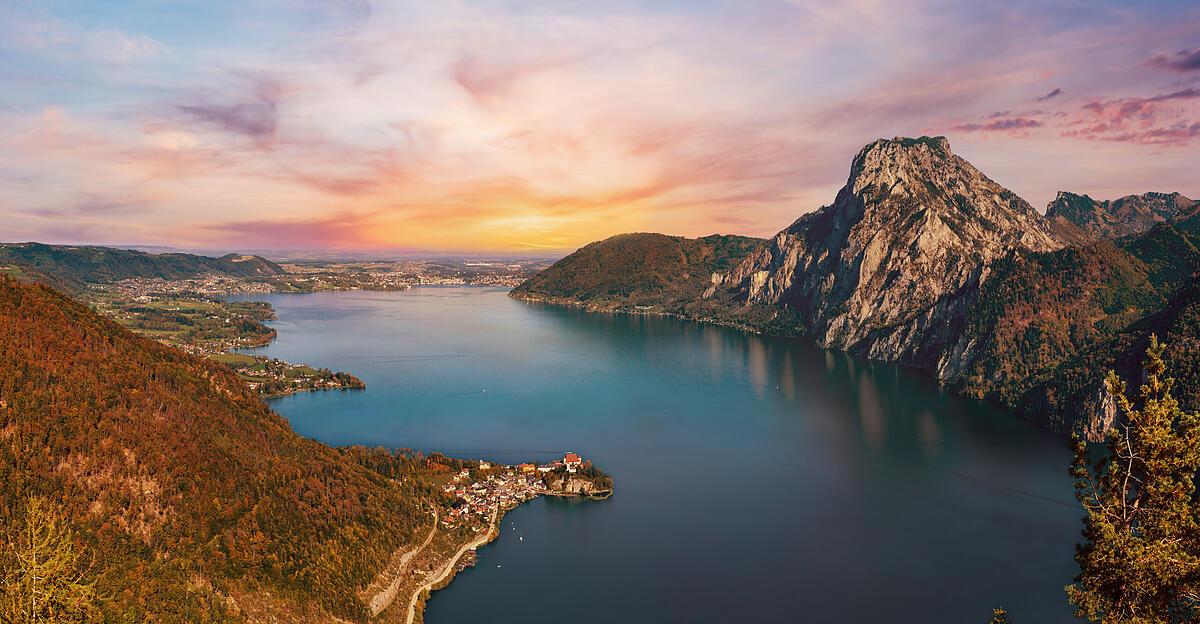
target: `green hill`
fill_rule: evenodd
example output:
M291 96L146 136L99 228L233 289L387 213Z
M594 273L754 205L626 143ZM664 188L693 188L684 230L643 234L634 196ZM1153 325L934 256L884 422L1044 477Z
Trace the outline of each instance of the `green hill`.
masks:
M226 367L135 335L49 288L0 276L0 527L14 527L35 500L60 501L68 524L76 531L88 582L94 582L104 622L203 622L244 620L249 608L258 609L256 620L297 621L365 620L366 608L355 592L367 586L399 547L417 542L430 526L429 506L433 491L415 470L421 458L362 448L336 449L300 437ZM0 535L0 571L9 552Z
M512 297L526 300L576 304L594 309L619 310L652 309L657 312L678 313L689 303L698 301L711 282L712 273L728 270L748 254L765 244L765 240L747 237L715 235L694 239L650 233L635 233L619 235L587 245L526 281L512 291Z

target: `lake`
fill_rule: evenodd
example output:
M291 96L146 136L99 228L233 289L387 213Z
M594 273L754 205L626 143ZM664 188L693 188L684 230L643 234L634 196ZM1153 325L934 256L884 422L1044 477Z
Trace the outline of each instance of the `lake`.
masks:
M987 622L993 606L1004 605L1018 622L1074 622L1062 587L1071 582L1082 513L1073 503L1066 441L987 404L952 396L916 372L817 348L801 340L764 337L673 319L592 313L513 301L502 288L422 287L399 293L357 292L250 295L277 308L279 339L258 353L354 373L368 383L367 391L306 393L271 402L301 434L331 444L363 444L422 449L507 462L545 458L573 449L615 477L616 494L604 502L537 499L507 514L501 538L479 551L479 563L432 596L425 618L431 624L544 622L567 617L573 622Z

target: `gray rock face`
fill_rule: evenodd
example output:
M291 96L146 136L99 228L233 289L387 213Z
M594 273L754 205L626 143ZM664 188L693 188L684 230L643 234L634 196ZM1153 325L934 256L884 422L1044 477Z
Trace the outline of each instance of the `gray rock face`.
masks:
M1080 413L1086 415L1087 419L1079 424L1078 428L1081 435L1090 442L1100 442L1104 441L1109 431L1116 423L1117 415L1116 399L1109 390L1106 384L1100 383L1092 392L1080 409Z
M561 494L590 496L611 491L597 486L597 484L587 479L570 476L563 479L547 478L546 482L549 490Z
M987 279L989 263L1017 250L1048 251L1063 246L1063 241L1028 203L990 179L965 160L953 154L945 137L879 140L864 147L853 160L849 179L832 204L802 217L726 274L716 275L705 297L731 297L736 303L784 306L793 309L809 333L823 346L853 351L878 359L907 363L938 371L938 377L950 376L972 345L956 345L964 316L975 301L980 284Z
M1055 199L1048 205L1046 217L1060 234L1076 239L1117 238L1147 231L1156 224L1170 219L1196 202L1178 193L1160 193L1154 192L1127 196L1114 200L1099 201L1088 196L1060 191Z

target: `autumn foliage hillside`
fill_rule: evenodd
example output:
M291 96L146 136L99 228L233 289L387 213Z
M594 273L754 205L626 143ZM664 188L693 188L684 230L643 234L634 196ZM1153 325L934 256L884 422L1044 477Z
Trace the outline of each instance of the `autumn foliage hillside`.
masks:
M243 620L251 605L274 604L299 619L338 617L362 621L365 611L354 592L368 585L390 555L429 527L428 492L418 479L404 478L416 459L380 450L336 449L302 438L226 368L135 335L49 288L0 277L0 525L12 526L30 499L62 501L70 521L78 528L106 621L198 621Z

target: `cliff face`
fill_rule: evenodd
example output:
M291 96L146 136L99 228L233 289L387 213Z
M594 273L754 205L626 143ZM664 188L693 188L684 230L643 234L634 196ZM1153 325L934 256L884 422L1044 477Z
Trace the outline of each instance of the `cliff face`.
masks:
M557 479L552 477L546 479L548 490L554 493L566 495L591 496L605 495L612 492L611 483L605 484L592 479L570 475L564 478Z
M730 297L735 303L780 306L794 310L805 329L823 346L854 351L874 358L936 368L940 375L953 374L959 354L948 354L992 262L1015 251L1051 251L1064 243L1026 201L988 178L968 162L953 154L945 137L875 141L863 148L853 160L849 179L831 205L804 216L726 274L715 276L706 298Z

